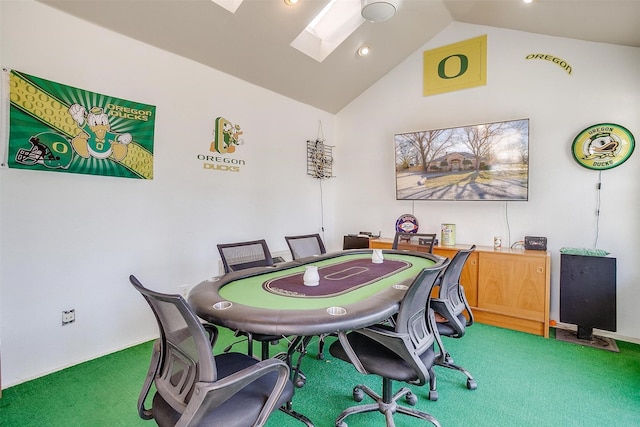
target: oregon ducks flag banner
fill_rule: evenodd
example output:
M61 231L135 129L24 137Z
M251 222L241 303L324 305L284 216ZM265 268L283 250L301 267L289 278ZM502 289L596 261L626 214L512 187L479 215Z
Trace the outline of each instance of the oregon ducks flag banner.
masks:
M64 85L11 70L9 78L10 113L9 118L10 126L7 163L10 168L27 169L145 179L153 179L153 153L155 106L120 99Z

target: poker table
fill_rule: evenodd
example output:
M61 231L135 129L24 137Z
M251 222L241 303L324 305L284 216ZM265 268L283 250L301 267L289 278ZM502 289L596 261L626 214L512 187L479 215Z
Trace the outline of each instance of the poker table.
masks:
M407 288L423 269L442 264L447 259L433 254L391 250L383 250L383 263L373 263L371 249L356 249L306 258L273 266L255 268L234 272L206 280L195 286L189 294L188 301L199 317L214 324L232 329L261 334L307 336L318 335L358 329L383 321L398 311L400 303ZM303 275L307 266L316 266L320 277L319 284L315 286L304 286Z

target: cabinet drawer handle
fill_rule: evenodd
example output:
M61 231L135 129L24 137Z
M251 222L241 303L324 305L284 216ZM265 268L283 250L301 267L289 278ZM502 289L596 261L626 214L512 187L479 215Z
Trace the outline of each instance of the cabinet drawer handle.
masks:
M475 260L471 260L470 264L473 265L477 265L477 261Z
M544 268L542 267L537 267L536 270L538 273L542 273L544 272Z

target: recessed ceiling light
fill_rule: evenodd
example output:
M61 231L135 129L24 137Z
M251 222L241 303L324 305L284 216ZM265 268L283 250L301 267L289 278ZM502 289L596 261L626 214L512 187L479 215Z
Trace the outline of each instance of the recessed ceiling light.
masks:
M523 0L523 2L529 4L527 3L531 3L534 1L532 0Z
M369 54L370 52L370 46L368 45L362 45L362 46L358 48L357 53L360 56L365 56Z
M284 3L289 6L293 6L297 4L298 2L298 0L284 0Z

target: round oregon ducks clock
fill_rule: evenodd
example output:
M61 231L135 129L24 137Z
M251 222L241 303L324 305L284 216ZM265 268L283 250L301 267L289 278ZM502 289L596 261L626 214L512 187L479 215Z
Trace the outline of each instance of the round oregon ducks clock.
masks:
M630 131L624 127L616 124L606 123L601 123L589 127L581 131L575 138L572 145L572 153L575 160L583 167L594 170L602 170L611 169L618 166L626 161L632 155L635 145L634 138Z

